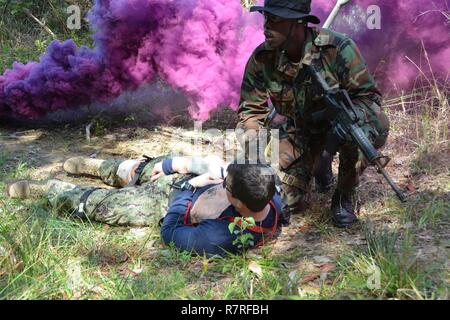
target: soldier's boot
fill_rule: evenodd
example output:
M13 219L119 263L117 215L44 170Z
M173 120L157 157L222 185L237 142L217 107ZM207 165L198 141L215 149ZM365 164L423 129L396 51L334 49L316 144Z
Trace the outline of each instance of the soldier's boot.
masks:
M66 160L63 167L64 167L65 172L75 175L88 175L97 177L101 177L100 170L100 166L105 160L98 159L94 159L87 157L83 157L74 157Z
M37 198L41 196L47 192L49 185L49 183L54 182L58 182L61 180L55 179L48 180L20 180L9 183L6 187L5 192L7 197L12 198L26 199L27 198Z
M336 190L332 198L331 210L332 214L333 221L336 226L340 228L346 228L351 226L358 221L358 220L354 212L353 200L351 195L347 195L340 192Z
M318 162L317 168L316 168L314 177L315 179L316 190L320 193L326 193L331 190L336 180L334 177L332 170L332 164L334 155L324 151L321 155Z

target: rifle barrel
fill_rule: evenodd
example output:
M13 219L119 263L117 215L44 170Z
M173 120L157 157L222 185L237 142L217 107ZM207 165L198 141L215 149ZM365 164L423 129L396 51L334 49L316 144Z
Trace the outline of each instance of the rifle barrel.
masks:
M400 201L404 203L405 201L406 203L407 199L403 192L399 189L397 185L386 171L381 165L378 161L376 161L376 165L378 170L384 177L396 194Z

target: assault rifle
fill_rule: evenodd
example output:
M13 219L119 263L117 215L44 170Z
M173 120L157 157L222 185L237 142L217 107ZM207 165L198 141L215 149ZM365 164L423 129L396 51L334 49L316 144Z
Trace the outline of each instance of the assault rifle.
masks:
M397 196L402 202L406 202L406 197L386 171L385 168L391 159L377 151L357 123L359 120L354 106L346 90L340 89L332 89L323 78L315 66L311 65L309 68L314 80L319 84L323 91L322 96L326 106L325 110L317 112L311 116L314 123L319 123L325 120L333 122L334 127L334 131L340 137L344 136L349 137L352 141L359 149L370 163L376 167L379 173L381 173L395 192Z

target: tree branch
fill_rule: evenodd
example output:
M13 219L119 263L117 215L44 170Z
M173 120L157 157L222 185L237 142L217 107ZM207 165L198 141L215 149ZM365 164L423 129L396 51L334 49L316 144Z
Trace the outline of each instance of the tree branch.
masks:
M52 31L52 30L36 17L27 9L24 9L25 14L37 22L50 36L52 36L53 39L57 39L57 37Z

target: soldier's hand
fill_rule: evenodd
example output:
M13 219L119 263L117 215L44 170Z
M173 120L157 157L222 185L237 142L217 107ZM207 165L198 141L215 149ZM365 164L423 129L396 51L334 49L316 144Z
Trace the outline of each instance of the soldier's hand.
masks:
M156 163L152 171L151 176L151 181L155 181L161 177L165 175L165 174L162 167L162 162L157 162L159 163Z
M189 180L189 183L193 186L197 188L198 188L210 185L219 184L223 182L223 179L219 178L216 178L210 175L210 173L205 173L205 174L198 176Z
M352 139L349 133L341 124L337 123L335 123L332 129L332 132L336 138L337 138L340 143L351 143L352 141Z

